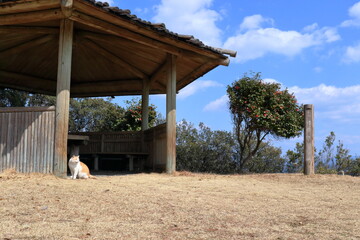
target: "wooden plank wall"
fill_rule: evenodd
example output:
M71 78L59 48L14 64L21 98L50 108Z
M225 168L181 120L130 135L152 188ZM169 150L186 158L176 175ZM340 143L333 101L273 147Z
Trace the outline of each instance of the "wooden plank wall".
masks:
M154 170L159 171L164 171L166 167L167 154L166 143L166 124L162 124L155 127L149 129L144 132L144 139L145 145L149 153L149 155L148 159L145 166L149 167Z
M7 169L14 169L19 172L30 173L28 172L53 173L54 142L55 116L55 107L38 107L34 108L0 108L0 172L1 172Z
M78 135L84 135L89 136L89 141L87 145L80 145L80 155L83 154L123 154L140 153L144 152L142 144L142 136L143 136L142 132L128 132L125 131L121 132L92 132L72 133Z

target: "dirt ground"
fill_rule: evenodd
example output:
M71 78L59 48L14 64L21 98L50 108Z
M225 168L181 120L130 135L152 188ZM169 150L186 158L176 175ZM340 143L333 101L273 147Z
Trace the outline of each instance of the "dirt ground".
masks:
M360 177L329 175L318 175L310 177L290 174L242 175L227 176L185 173L178 173L174 175L158 174L140 174L113 176L99 176L95 179L83 180L62 179L47 175L35 174L19 174L11 171L0 174L0 239L65 239L223 239L360 239Z

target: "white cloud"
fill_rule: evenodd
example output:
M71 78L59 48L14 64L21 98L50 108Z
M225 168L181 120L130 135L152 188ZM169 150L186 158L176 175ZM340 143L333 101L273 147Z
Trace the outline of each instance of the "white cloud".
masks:
M246 17L244 19L240 26L240 29L243 30L247 30L256 29L260 28L261 24L266 23L271 23L269 24L273 25L273 19L268 18L264 18L264 17L258 14L256 15L254 15Z
M179 94L176 96L180 99L183 99L195 94L196 93L210 87L218 87L223 86L219 83L214 81L208 80L198 80L193 82L184 88L180 90Z
M270 78L266 78L261 80L266 83L276 83L281 84L281 83L274 79Z
M346 51L343 60L346 63L360 62L360 42L358 45L354 46L350 46L346 48Z
M319 84L321 85L315 87L309 88L302 88L295 86L289 88L289 92L294 92L294 94L300 103L307 104L314 104L315 112L318 112L317 117L325 119L335 119L342 122L352 122L357 121L360 117L360 85L356 85L342 88L340 87L330 86L323 84Z
M221 19L221 15L216 11L209 8L214 0L162 0L160 4L155 7L156 14L153 18L154 21L166 23L166 27L170 30L179 33L193 35L208 45L215 46L221 46L221 29L216 26L216 22Z
M359 26L360 26L360 2L358 2L353 5L353 6L349 8L348 13L349 15L352 19L344 21L341 25L342 27Z
M205 106L203 110L206 111L216 111L223 110L228 108L227 103L228 105L229 100L227 95L223 95L223 96L211 102Z
M304 33L293 31L285 31L275 28L264 28L260 26L265 20L260 15L250 16L251 22L247 16L241 24L242 28L251 26L251 28L247 31L228 38L224 44L224 48L236 50L239 52L237 61L244 62L262 57L270 53L274 53L291 57L301 53L305 49L314 46L316 46L336 41L340 39L336 29L328 27L319 28L317 24L313 24L304 28Z
M318 66L316 67L314 67L313 70L317 73L319 73L323 71L323 68Z

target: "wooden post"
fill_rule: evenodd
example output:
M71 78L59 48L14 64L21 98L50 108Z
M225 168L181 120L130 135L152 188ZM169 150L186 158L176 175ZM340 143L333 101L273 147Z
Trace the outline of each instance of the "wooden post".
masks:
M71 70L72 51L73 35L73 21L66 19L62 19L60 23L59 51L58 60L57 89L56 112L55 142L54 167L54 174L60 177L66 177L67 169L67 147L69 112L70 92Z
M167 79L166 110L166 151L167 151L166 158L166 172L170 174L176 171L176 166L176 56L169 54L167 58L168 62Z
M149 111L149 94L150 88L149 83L149 79L144 79L143 82L142 102L142 125L141 130L144 131L148 129Z
M305 105L304 106L305 122L304 135L304 174L306 175L310 175L315 174L314 163L314 109L312 104L307 104Z

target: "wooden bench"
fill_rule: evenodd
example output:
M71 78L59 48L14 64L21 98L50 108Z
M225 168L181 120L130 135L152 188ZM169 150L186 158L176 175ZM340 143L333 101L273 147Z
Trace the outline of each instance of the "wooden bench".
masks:
M90 154L94 157L94 170L97 171L99 170L99 156L104 156L109 155L107 156L118 155L123 155L128 159L129 163L129 171L134 171L134 159L137 157L142 157L142 159L140 162L140 170L143 170L144 160L145 159L149 156L149 153L145 152L113 152L109 153L103 152L95 152Z

